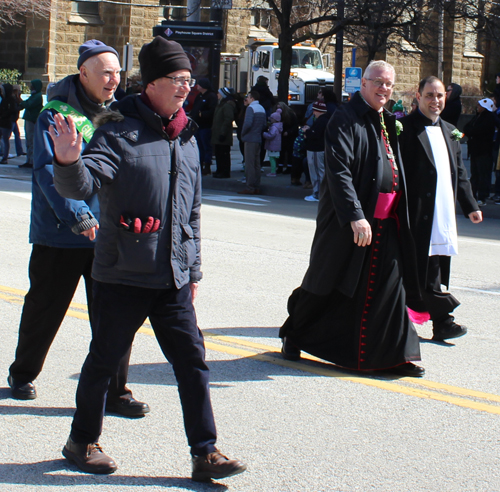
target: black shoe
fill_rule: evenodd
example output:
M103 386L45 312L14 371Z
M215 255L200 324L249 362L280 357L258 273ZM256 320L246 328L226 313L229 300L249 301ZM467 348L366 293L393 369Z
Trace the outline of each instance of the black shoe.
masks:
M467 333L467 328L458 324L454 322L454 318L450 317L446 322L442 323L433 323L433 336L432 340L437 341L443 341L447 339L457 338L463 336Z
M0 164L8 164L8 160L6 159L4 159L0 161Z
M288 167L284 167L283 172L283 174L291 174L291 168L287 166Z
M217 172L212 174L213 178L224 179L230 178L230 176L229 174L217 173Z
M284 336L281 351L282 356L285 360L294 361L298 361L301 357L301 353L300 349L293 344Z
M18 168L33 168L33 164L32 164L28 162L27 162L25 163L24 163L20 165L18 165Z
M276 173L277 174L283 174L284 172L283 166L279 166L278 168L277 166Z
M11 387L12 397L19 400L29 400L36 399L37 395L35 385L31 382L23 383L16 381L13 377L9 375L7 380L10 387Z
M105 454L98 443L75 443L70 437L68 440L62 451L63 456L69 461L74 464L81 470L88 473L99 474L110 474L117 470L117 466L113 459Z
M115 400L107 401L106 404L106 412L115 413L119 414L126 417L141 417L150 411L148 404L143 402L138 401L132 397L128 398L120 398Z
M212 479L219 479L226 478L243 472L247 469L247 465L236 459L229 459L217 450L207 455L199 456L192 456L192 481L202 482L209 481Z
M202 163L201 168L202 176L211 175L211 164L207 163Z
M410 362L406 363L384 371L394 375L410 377L422 377L425 373L425 369L422 367L417 365Z

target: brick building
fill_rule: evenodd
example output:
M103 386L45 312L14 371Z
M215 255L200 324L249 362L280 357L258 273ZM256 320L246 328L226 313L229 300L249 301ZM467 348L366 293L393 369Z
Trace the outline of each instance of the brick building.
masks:
M134 45L134 66L138 67L137 56L142 44L151 40L153 27L161 23L165 16L175 19L185 18L188 0L140 0L140 3L129 0L112 3L104 1L86 1L52 0L51 15L46 19L27 16L22 26L6 28L0 35L0 68L17 68L25 81L38 77L46 82L59 80L68 74L75 73L79 46L87 39L96 38L114 47L121 54L126 43ZM456 82L472 93L481 94L492 74L498 70L496 58L483 55L478 48L480 42L462 21L448 21L444 31L443 76L445 83ZM223 11L223 26L225 35L222 52L237 54L243 50L250 35L270 29L273 14L263 0L232 0L232 9ZM436 37L436 51L425 54L406 42L400 42L397 50L393 48L378 54L377 58L386 60L395 66L398 76L395 97L404 99L407 106L413 96L419 80L426 75L438 75L437 41ZM202 0L201 20L208 20L210 13L209 0ZM358 49L357 66L366 67L366 56ZM350 65L350 46L345 46L344 66ZM332 43L324 43L326 51L335 52Z

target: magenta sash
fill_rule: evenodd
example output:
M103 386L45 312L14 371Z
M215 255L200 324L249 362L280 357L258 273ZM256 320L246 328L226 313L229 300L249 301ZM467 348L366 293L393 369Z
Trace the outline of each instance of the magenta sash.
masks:
M379 219L386 219L391 217L395 217L395 211L399 202L400 192L394 192L392 193L379 193L375 211L374 218Z

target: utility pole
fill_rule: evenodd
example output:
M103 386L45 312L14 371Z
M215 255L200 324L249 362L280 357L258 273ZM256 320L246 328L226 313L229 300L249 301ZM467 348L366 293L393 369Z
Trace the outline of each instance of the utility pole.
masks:
M437 75L439 79L443 80L444 56L444 9L442 3L439 8L439 14L438 12L439 17L438 32L438 60Z
M343 28L337 32L336 37L335 51L334 92L339 102L342 101L342 88L343 58ZM344 18L344 8L345 4L344 0L338 0L337 15L339 21L342 21Z

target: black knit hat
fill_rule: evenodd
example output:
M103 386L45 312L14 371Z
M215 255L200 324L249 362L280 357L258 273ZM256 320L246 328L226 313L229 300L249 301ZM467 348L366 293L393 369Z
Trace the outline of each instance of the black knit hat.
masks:
M102 53L109 52L115 54L119 58L118 52L112 47L108 46L99 40L91 39L82 44L79 48L79 58L77 64L78 70L84 62L88 59L94 56Z
M209 90L207 89L211 89L211 84L208 78L199 78L201 79L197 79L197 84L204 89Z
M232 96L233 92L234 92L232 88L224 87L222 88L220 88L218 92L220 93L223 98L225 98L231 96Z
M139 54L139 60L143 86L145 89L149 83L170 73L180 70L185 70L192 71L191 65L188 57L180 44L174 41L170 41L160 36L156 36L152 42L143 45Z

